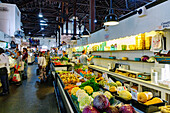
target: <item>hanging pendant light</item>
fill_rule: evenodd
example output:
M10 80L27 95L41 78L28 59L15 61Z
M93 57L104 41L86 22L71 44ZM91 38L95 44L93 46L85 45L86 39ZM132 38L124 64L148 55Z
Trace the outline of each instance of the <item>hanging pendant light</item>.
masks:
M90 37L90 36L87 30L86 29L85 27L84 30L82 33L81 37Z
M84 31L82 33L81 37L90 37L90 33L86 30L85 24L85 20L84 23Z
M112 7L112 0L110 0L110 9L109 13L105 18L105 20L104 25L113 26L114 25L118 25L119 24L119 20L116 14L115 15Z
M70 39L74 41L75 40L77 40L75 36L73 35L74 36Z

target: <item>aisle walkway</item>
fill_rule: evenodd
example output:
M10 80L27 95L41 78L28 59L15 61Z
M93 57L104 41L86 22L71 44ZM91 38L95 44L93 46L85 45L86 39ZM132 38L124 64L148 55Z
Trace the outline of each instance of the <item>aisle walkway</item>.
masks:
M0 97L0 113L57 113L58 111L54 94L54 90L52 83L40 84L35 82L39 80L38 79L36 75L36 70L37 66L35 65L30 65L28 69L28 79L23 81L23 84L20 86L10 85L10 95L4 97Z

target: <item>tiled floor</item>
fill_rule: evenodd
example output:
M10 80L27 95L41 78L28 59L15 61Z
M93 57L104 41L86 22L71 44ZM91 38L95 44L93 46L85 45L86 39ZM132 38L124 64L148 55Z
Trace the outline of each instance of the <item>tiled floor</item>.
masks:
M0 97L0 113L57 113L58 111L58 110L54 94L54 89L51 82L50 84L50 82L42 84L37 83L36 81L38 81L38 76L36 76L36 72L37 66L35 65L31 65L28 69L28 79L23 81L23 84L20 86L15 86L14 84L10 85L10 95L2 97Z

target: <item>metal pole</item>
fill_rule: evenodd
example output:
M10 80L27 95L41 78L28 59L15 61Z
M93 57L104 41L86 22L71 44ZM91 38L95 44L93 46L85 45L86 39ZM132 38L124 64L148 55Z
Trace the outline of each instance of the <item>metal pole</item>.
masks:
M95 0L90 0L90 19L89 23L90 27L89 25L90 31L91 32L95 31L95 22L94 24L95 16Z

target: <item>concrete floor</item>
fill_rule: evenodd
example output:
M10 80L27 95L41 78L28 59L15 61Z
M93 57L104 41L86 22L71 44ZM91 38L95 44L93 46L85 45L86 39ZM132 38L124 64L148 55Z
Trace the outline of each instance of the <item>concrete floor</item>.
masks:
M8 96L0 97L0 113L57 113L58 111L54 93L54 89L51 82L40 84L35 81L39 81L38 76L36 76L36 73L37 65L32 65L28 67L28 79L23 81L23 84L20 86L16 86L13 84L10 85L10 93Z

